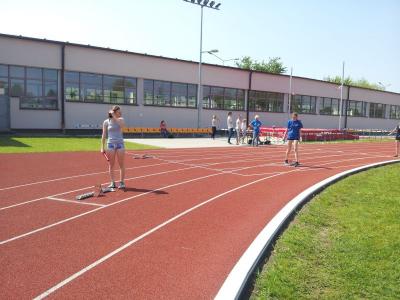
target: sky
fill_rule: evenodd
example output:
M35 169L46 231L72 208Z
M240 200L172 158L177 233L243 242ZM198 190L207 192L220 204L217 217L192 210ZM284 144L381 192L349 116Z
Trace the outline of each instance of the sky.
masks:
M373 83L379 82L385 86L386 90L400 93L400 0L246 0L221 0L220 10L204 8L203 33L203 50L219 49L217 55L225 60L247 56L259 61L267 60L271 57L279 57L288 71L293 67L293 75L298 76L319 79L329 76L341 75L343 60L345 64L345 77L349 76L355 79L364 78ZM181 0L67 0L0 0L0 33L18 35L77 43L195 61L199 61L200 37L200 7ZM223 64L220 60L208 54L203 54L203 62L215 64ZM233 66L235 62L229 61L224 64Z

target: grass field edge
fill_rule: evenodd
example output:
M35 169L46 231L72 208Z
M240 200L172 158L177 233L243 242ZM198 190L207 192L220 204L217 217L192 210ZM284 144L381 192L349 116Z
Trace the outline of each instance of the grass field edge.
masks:
M270 254L274 244L279 237L287 227L291 220L295 217L296 213L309 201L328 187L347 177L367 170L392 164L400 163L400 160L396 159L366 165L342 172L317 183L303 191L287 203L261 231L246 250L230 272L217 294L215 298L219 300L226 299L248 299L251 293L255 276L265 260Z

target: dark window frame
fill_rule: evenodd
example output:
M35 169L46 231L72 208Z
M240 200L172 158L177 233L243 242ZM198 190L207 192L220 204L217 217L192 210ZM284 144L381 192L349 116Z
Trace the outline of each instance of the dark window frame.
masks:
M76 80L72 80L67 76L63 76L65 77L64 81L65 97L64 101L74 103L108 104L128 105L133 106L138 106L137 102L138 78L134 77L117 75L113 74L103 74L91 72L82 72L70 70L65 70L65 75L69 73L78 75ZM104 77L114 77L122 80L123 84L121 87L123 88L123 97L111 97L111 95L114 90L110 90L110 102L105 102L105 90L109 90L104 83ZM101 77L101 95L97 93L100 90L96 88L96 84L88 82L82 82L82 75L92 75ZM90 101L86 100L82 95L83 90L82 88L85 84L86 88L92 86L95 91L94 95L95 99ZM77 97L78 98L74 99L67 97L72 94L67 92L68 89L75 90L77 91ZM128 97L129 93L131 93L126 90L134 90L133 98ZM129 85L134 82L134 86ZM97 101L100 99L102 101ZM117 101L122 100L124 101Z
M228 87L212 86L206 85L202 85L203 92L202 107L203 109L208 110L234 111L245 111L245 94L243 89L234 88ZM216 107L212 105L211 101L213 96L222 97L221 107ZM230 98L232 97L227 95L227 90L235 90L235 99L227 99L228 97ZM225 100L235 100L235 107L227 107ZM213 93L213 89L223 89L221 94L217 93ZM209 88L209 92L207 97L204 96L204 90ZM213 103L218 103L217 101Z
M390 119L399 119L400 121L400 105L390 105L389 118ZM393 111L393 107L394 109L394 114Z
M143 92L144 90L143 97L143 105L146 106L162 107L173 108L180 108L197 109L197 86L194 84L188 83L167 81L163 80L149 79L144 79ZM155 103L155 86L157 82L160 83L167 84L169 87L168 102L163 102L165 104ZM173 99L173 97L179 96L178 94L174 95L173 92L173 84L180 85L184 85L186 91L185 95L181 95L186 97L186 106L180 105L173 105L176 103ZM190 87L195 87L195 103L194 101L195 106L190 106L189 103L192 103L193 97L190 92ZM151 92L146 89L146 84L151 84Z
M291 99L291 104L290 111L292 112L296 112L300 114L306 114L315 115L317 114L316 109L317 100L317 96L295 94ZM308 110L304 108L305 104L304 103L306 98L304 97L309 97L310 101L310 105L311 109L308 109ZM300 102L298 101L298 97L300 97ZM298 107L293 107L296 105ZM313 101L313 106L312 104Z
M371 118L375 118L386 119L386 111L387 105L385 104L380 103L370 102L369 111L369 117ZM382 106L380 109L379 106L382 105ZM378 113L381 112L381 114Z
M256 112L263 112L280 113L284 113L284 93L266 91L250 90L248 94L249 107L249 111ZM266 105L259 105L260 109L257 109L257 103L263 103Z

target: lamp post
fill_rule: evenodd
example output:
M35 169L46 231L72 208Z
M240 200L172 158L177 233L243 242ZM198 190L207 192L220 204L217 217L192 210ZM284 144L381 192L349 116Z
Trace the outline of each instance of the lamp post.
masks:
M345 63L343 60L342 69L342 74L340 90L341 90L340 95L340 99L339 116L339 124L338 128L340 131L342 127L341 125L343 124L341 124L343 105L343 94L344 76L344 71ZM345 113L347 114L347 110Z
M239 60L239 58L225 59L223 59L218 56L214 54L216 52L208 51L204 51L207 53L214 56L222 62L223 66L225 66L225 62L231 61L235 61Z
M381 89L386 90L386 88L390 86L392 84L383 84L382 82L378 82L378 84L383 88Z
M292 94L292 79L293 67L291 67L291 69L289 81L289 91L288 108L288 112L289 118L290 120L291 112L291 102L292 98L291 100Z
M200 53L199 64L199 78L197 96L197 127L200 128L201 126L201 119L202 99L202 71L201 67L202 63L202 40L203 18L203 8L205 7L217 10L219 10L221 3L218 3L218 5L215 1L203 0L182 0L189 3L198 5L201 7L201 11L200 42L200 48L199 55ZM218 51L212 50L207 52L211 52L213 53Z

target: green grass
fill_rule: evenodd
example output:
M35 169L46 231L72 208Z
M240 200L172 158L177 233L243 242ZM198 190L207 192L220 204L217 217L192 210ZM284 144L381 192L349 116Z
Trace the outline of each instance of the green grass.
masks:
M101 139L100 137L20 137L0 136L0 153L21 153L44 152L58 152L81 151L100 151ZM128 142L125 142L126 149L131 150L157 149L158 147L151 146Z
M258 276L251 299L400 299L400 163L367 171L347 178L328 188L304 207L277 242L271 257Z

